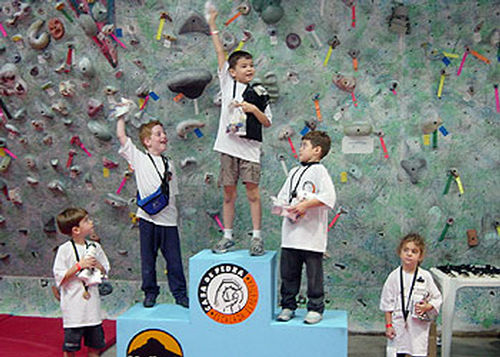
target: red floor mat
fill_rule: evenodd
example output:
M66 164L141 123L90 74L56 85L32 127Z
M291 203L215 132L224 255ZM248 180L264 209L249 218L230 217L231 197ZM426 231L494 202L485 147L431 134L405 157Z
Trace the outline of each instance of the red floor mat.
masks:
M64 336L62 325L62 319L58 318L33 317L4 315L0 314L0 357L18 357L23 356L52 357L63 356L62 347ZM103 325L106 342L106 346L103 351L116 343L116 322L111 320L104 320ZM82 350L77 353L76 356L86 356L86 348L82 344Z

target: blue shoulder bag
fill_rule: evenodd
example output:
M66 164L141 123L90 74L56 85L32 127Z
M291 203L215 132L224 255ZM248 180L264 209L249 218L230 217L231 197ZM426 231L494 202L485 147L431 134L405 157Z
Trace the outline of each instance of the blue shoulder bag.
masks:
M166 207L169 203L169 195L168 172L168 160L162 156L165 168L163 178L156 166L153 159L148 152L148 156L151 160L155 169L160 177L161 181L160 187L154 192L146 197L141 198L138 190L137 193L137 205L142 209L149 215L154 215L158 213Z

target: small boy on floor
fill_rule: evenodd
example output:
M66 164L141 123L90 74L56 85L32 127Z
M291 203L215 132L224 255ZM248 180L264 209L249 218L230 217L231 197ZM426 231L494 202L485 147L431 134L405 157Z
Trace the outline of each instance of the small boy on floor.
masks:
M64 343L63 347L64 357L75 357L75 352L80 350L82 336L88 349L88 357L99 357L99 350L105 347L104 330L103 332L98 284L78 277L89 270L97 270L92 274L99 273L105 275L109 272L110 264L100 244L96 242L85 240L93 231L93 222L89 217L87 211L81 208L68 208L59 214L56 219L60 232L72 238L70 240L58 247L53 267L53 271L58 290L59 289L64 331ZM89 245L93 245L93 254L87 254Z

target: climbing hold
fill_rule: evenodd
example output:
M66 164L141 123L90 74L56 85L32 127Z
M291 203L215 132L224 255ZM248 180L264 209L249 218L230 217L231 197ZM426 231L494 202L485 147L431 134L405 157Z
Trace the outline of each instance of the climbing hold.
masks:
M111 206L115 208L119 208L128 207L128 201L122 198L115 194L111 193L107 193L106 197L104 200L104 202Z
M356 86L356 78L354 77L349 77L339 74L333 76L332 81L338 88L344 91L351 93L353 92Z
M191 99L195 99L199 97L203 92L208 83L212 80L212 75L208 70L204 69L190 69L186 70L182 70L173 75L167 82L167 86L172 92L179 93L183 93L187 97Z
M184 159L183 159L180 164L181 168L183 168L183 169L189 166L189 167L197 165L197 161L196 158L192 157L188 157Z
M422 130L424 134L430 134L437 130L442 124L443 122L441 118L439 117L435 118L437 119L428 119L425 121L424 122L422 126Z
M43 32L39 34L41 28L44 24L44 20L37 20L32 24L31 24L27 31L27 40L30 46L35 49L41 50L48 46L50 41L50 37L47 32Z
M98 121L94 120L90 120L87 124L87 127L96 138L103 141L109 141L112 139L112 135L107 126L104 124Z
M413 184L419 183L418 182L421 171L426 167L426 160L424 159L413 159L409 160L402 160L400 164L410 178L410 182Z
M202 122L197 120L186 120L181 122L177 125L176 130L178 136L183 139L187 139L187 133L197 128L201 128L205 126L205 123Z
M178 32L180 34L190 33L197 32L203 33L210 36L210 29L208 24L204 18L200 15L195 13L196 14L190 15L181 26Z
M8 96L12 95L16 95L20 96L27 93L27 85L25 81L19 76L17 68L15 64L11 63L7 63L0 68L0 95Z
M56 18L51 18L48 22L48 28L50 33L55 40L59 40L63 37L65 33L65 29L64 25L59 18L55 17Z
M289 33L286 37L286 44L288 48L293 50L297 48L301 45L301 39L299 35L295 33Z
M90 117L94 117L103 107L103 103L99 100L92 98L90 98L87 103L87 113L89 116Z
M348 136L366 136L371 134L372 132L372 126L369 124L356 124L352 125L348 125L344 127L344 134Z
M83 57L79 60L78 64L78 68L81 73L85 76L90 78L94 76L95 74L95 70L93 65L88 57Z
M289 125L285 125L279 130L278 135L278 139L281 140L286 140L294 135L295 133L294 129Z

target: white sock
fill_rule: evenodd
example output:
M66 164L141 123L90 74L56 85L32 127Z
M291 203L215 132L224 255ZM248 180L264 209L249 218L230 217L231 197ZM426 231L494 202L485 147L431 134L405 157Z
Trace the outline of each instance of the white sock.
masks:
M253 230L252 233L252 237L255 238L261 238L261 230Z
M233 229L224 229L224 233L223 237L231 240L233 239Z

